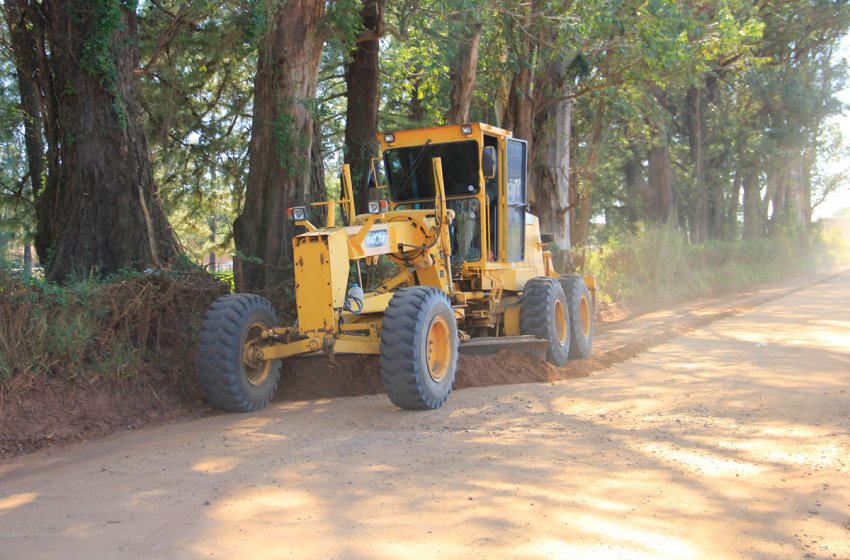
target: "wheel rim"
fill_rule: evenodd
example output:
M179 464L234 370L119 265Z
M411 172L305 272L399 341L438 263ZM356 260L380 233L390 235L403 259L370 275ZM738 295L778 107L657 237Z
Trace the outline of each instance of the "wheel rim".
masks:
M427 363L430 377L436 382L442 381L448 374L452 347L451 342L451 330L447 321L443 317L437 316L431 323L428 330L427 341Z
M257 386L261 385L268 379L271 369L271 360L263 360L258 357L260 350L258 343L262 340L261 334L269 328L261 322L255 322L248 329L242 349L242 360L247 381L252 385Z
M579 303L579 316L582 332L585 338L589 337L591 328L591 318L590 303L586 297L581 297Z
M556 299L555 304L554 312L555 326L557 338L560 345L563 346L567 343L568 335L568 326L565 309L563 303L558 299Z

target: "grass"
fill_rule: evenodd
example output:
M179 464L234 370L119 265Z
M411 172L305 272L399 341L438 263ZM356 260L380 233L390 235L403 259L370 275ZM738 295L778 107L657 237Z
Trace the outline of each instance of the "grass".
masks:
M598 296L603 303L624 305L629 308L639 310L728 291L744 289L806 271L825 267L847 259L846 241L829 232L814 231L804 237L780 236L738 241L713 241L699 245L690 245L681 233L669 227L646 228L632 236L621 236L613 239L603 246L584 255L584 273L596 277L601 289Z
M187 275L145 275L137 273L123 273L102 281L89 280L64 286L59 286L0 268L0 383L21 375L55 376L70 379L82 372L129 381L142 368L148 366L167 375L184 376L193 373L196 335L203 314L214 299L229 288L203 272Z

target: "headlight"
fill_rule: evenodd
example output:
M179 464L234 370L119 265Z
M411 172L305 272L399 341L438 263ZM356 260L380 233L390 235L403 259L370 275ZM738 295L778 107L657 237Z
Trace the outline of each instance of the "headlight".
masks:
M293 207L289 208L287 212L290 220L297 221L301 221L306 219L306 215L307 211L306 207Z
M374 201L369 201L367 207L368 213L376 214L388 211L388 205L387 201L383 200L378 200Z
M387 133L385 134L384 135L384 139L385 143L390 144L394 143L395 141L395 137L393 133Z
M472 134L472 126L470 125L462 125L461 128L461 133L464 135L468 135Z

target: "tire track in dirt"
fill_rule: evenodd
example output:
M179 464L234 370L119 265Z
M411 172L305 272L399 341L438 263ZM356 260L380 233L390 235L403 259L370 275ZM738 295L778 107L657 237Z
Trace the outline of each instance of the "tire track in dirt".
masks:
M506 350L487 356L460 355L454 389L534 382L548 382L586 377L595 372L625 361L674 338L722 319L740 314L808 287L828 282L846 271L792 279L783 285L762 292L737 294L699 301L673 310L674 315L664 311L649 313L611 323L597 323L593 354L588 359L569 362L564 366L556 367L537 357ZM276 401L310 400L384 393L375 356L336 355L335 364L323 356L299 357L285 362Z

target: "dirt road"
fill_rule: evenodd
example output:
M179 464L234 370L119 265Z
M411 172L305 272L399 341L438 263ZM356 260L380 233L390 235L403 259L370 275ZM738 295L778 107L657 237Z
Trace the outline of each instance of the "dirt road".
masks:
M457 390L443 409L428 414L396 411L383 395L278 404L259 414L218 416L119 436L63 450L39 453L0 464L0 559L43 558L335 558L339 559L444 558L850 558L850 273L842 273L826 282L704 326L591 377L561 382Z

